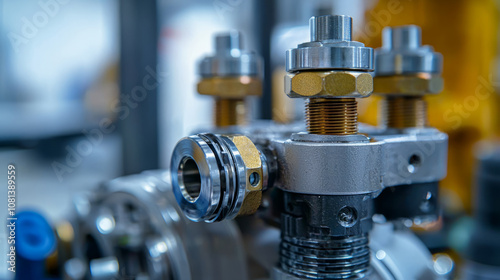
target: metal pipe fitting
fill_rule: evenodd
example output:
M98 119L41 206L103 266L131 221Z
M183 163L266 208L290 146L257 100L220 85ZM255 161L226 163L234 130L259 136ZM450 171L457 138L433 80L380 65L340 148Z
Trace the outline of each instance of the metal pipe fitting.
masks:
M421 31L420 27L413 25L395 27L386 27L383 31L383 47L375 50L375 76L384 76L403 75L423 73L440 74L442 70L443 56L439 53L435 52L431 46L421 45Z
M262 196L262 190L267 187L269 177L269 169L265 153L261 153L247 136L234 135L230 136L222 136L210 134L199 134L181 139L176 146L173 153L171 164L172 183L175 197L182 210L189 219L196 221L214 222L233 218L238 215L246 215L255 213L260 205Z
M352 34L352 18L344 15L328 15L324 16L311 17L309 22L310 28L310 35L311 41L299 44L297 48L286 51L286 71L290 72L325 69L373 71L373 48L365 47L362 43L351 40Z
M308 134L293 134L291 139L279 144L280 187L284 192L283 209L281 213L281 224L282 236L280 252L280 266L275 271L274 279L361 279L370 274L370 252L368 246L368 233L371 227L372 201L374 194L382 190L380 168L381 150L380 143L372 143L366 136L358 135L357 106L356 98L369 96L373 90L373 78L368 72L373 71L373 50L358 42L352 41L352 19L347 16L335 16L329 15L310 18L311 41L301 44L287 52L285 84L285 93L292 98L306 98L306 122Z
M201 60L198 66L199 73L202 78L198 84L198 92L203 95L210 95L215 97L215 103L214 120L216 126L222 127L245 124L247 111L244 99L247 96L260 96L262 93L262 86L260 77L262 72L262 60L258 55L252 52L247 52L242 49L242 37L239 32L233 31L215 36L215 55L206 57Z
M442 68L442 55L434 51L432 46L421 46L421 32L420 27L411 25L392 28L388 27L383 30L383 47L375 50L375 65L374 92L385 97L381 104L380 123L382 127L399 129L410 128L423 128L428 125L427 116L427 106L423 96L427 94L441 92L444 83L440 75Z
M310 35L311 41L300 44L295 48L287 51L286 69L288 73L285 78L285 91L290 98L308 98L306 105L306 120L308 132L312 134L335 135L349 135L357 133L357 103L354 98L369 96L373 90L373 79L371 75L364 72L373 71L373 49L366 47L360 42L351 41L352 35L352 18L342 15L335 16L330 15L310 18Z
M262 60L256 53L243 50L242 36L240 32L236 31L229 31L231 32L217 34L214 40L214 42L216 53L212 56L203 57L198 66L198 72L202 78L219 77L229 77L244 76L257 77L261 75L262 71Z

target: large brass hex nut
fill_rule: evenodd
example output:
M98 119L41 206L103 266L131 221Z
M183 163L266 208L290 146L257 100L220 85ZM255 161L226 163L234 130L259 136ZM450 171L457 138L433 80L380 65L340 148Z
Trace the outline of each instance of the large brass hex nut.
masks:
M197 86L198 92L203 95L208 95L231 99L241 99L247 96L258 96L262 95L262 84L260 79L255 77L243 76L237 77L215 77L205 78L201 79Z
M428 74L422 74L418 75L412 75L404 76L402 75L374 77L374 92L381 95L394 95L415 96L419 96L429 94L435 94L442 91L444 85L442 77Z
M373 78L369 73L348 71L310 71L312 72L288 73L285 76L285 91L288 96L292 98L309 98L314 97L323 98L334 97L339 98L362 97L368 97L373 91Z
M245 166L246 178L245 198L241 207L237 215L247 215L255 213L260 205L262 200L263 176L263 166L259 151L250 139L245 136L235 135L237 136L227 136L236 146L243 160Z

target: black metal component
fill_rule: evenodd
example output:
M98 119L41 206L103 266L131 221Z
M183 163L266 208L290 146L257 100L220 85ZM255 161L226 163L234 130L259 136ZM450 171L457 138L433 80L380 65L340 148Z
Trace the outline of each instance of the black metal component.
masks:
M466 251L467 259L480 264L498 267L500 267L500 208L498 204L498 197L500 197L500 148L495 151L482 156L479 161L479 165L477 173L476 196L474 219L475 224L471 238Z
M275 25L275 18L276 0L259 0L255 2L255 10L260 12L255 13L255 21L254 19L256 34L259 44L256 52L262 55L264 63L263 93L260 104L260 118L265 119L272 119L272 82L271 75L272 77L271 58L271 37L274 25Z
M129 1L120 1L120 21L121 25L120 40L121 49L120 54L120 97L121 102L118 114L118 123L123 145L123 168L124 174L131 174L138 173L144 170L159 168L158 135L157 92L161 77L157 73L158 24L157 17L157 0L131 0ZM147 78L148 84L143 83Z
M439 214L438 199L438 182L432 182L430 183L424 183L398 186L386 188L382 192L374 201L375 207L375 213L384 215L387 220L394 220L404 218L413 219L417 218L422 219L436 220Z
M329 196L308 195L284 192L284 207L281 220L282 238L280 249L280 264L283 271L298 277L317 279L362 279L370 273L370 253L368 245L368 234L372 225L371 218L372 214L372 199L367 195Z

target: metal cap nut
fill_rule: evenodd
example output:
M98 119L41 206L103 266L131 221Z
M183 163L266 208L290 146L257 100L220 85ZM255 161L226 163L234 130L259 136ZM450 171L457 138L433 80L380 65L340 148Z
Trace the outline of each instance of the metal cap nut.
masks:
M262 96L262 84L260 79L252 77L246 76L240 76L238 77L217 77L205 78L201 80L198 84L197 88L199 93L203 95L208 95L231 99L241 99L247 96Z
M442 92L444 84L442 77L436 75L424 74L419 75L403 76L382 76L374 78L374 92L381 95L394 95L415 96L419 96L429 94L436 94Z
M373 91L373 78L369 73L349 71L316 71L314 72L301 72L296 74L288 73L285 77L285 91L288 96L292 98L342 98L365 97L369 96Z

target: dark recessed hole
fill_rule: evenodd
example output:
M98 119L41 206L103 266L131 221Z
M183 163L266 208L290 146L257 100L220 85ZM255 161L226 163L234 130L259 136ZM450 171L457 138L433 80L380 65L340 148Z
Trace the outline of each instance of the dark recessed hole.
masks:
M200 172L196 163L192 158L187 158L183 160L179 166L178 173L179 179L179 185L182 192L185 198L190 201L194 201L199 197L201 189L201 177Z
M258 185L260 181L260 175L256 172L252 172L254 173L250 174L249 178L249 182L253 187L254 185L254 187Z

